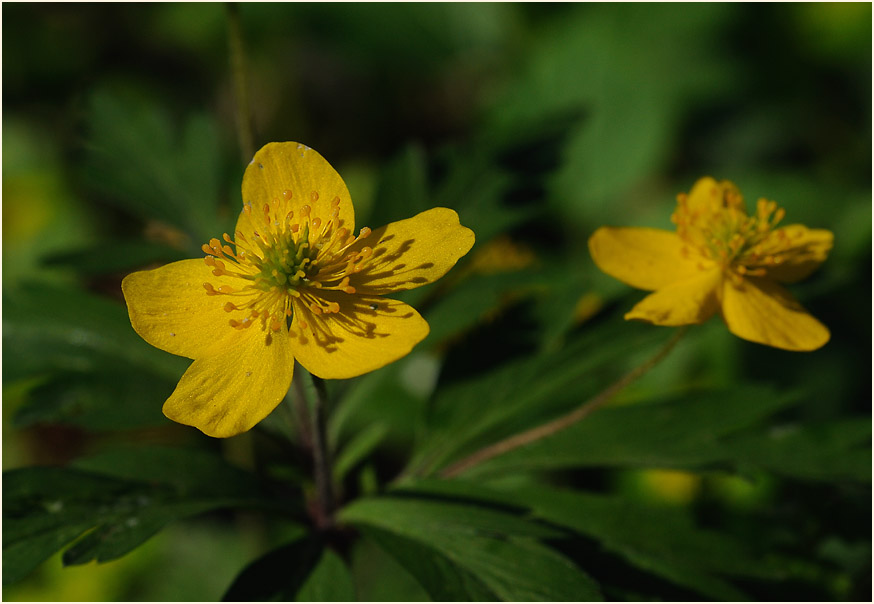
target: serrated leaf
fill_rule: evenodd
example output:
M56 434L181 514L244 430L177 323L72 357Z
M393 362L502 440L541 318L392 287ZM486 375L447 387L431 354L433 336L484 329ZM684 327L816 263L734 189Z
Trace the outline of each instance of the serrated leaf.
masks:
M567 559L536 541L534 537L556 537L561 534L546 527L531 523L520 516L479 506L446 502L389 498L356 501L339 513L340 520L357 526L375 528L433 549L454 565L473 577L497 598L510 601L529 600L591 600L601 598L595 583ZM471 590L466 574L455 574L457 584L452 590ZM411 566L407 569L421 576L423 571ZM451 572L437 568L439 573Z
M22 578L40 563L75 538L82 536L63 556L65 564L81 564L93 560L102 562L118 558L138 546L171 522L211 510L233 507L256 507L275 510L279 505L263 495L259 484L249 475L203 452L157 448L151 449L120 451L116 457L111 452L79 464L94 471L73 468L35 467L4 472L3 513L4 582L13 582Z

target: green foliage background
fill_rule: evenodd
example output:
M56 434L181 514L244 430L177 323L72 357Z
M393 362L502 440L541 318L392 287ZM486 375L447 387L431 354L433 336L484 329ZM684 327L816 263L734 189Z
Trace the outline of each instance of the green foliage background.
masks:
M405 295L430 321L433 333L404 360L353 381L330 383L329 438L342 497L341 531L327 535L311 531L306 502L312 491L310 467L280 409L250 433L221 442L166 420L159 411L187 364L140 341L128 323L118 284L127 272L199 254L201 244L234 224L244 159L237 149L225 6L205 4L109 5L3 4L3 595L6 600L212 600L221 598L322 600L871 599L871 4L244 4L240 6L257 143L303 141L329 159L348 183L361 224L376 227L435 206L453 207L478 236L474 250L441 283ZM717 319L690 331L669 359L617 397L614 404L554 437L484 463L455 481L438 480L436 471L493 441L560 416L650 356L671 335L667 329L622 322L621 315L643 295L599 273L587 255L586 238L601 224L670 227L674 196L704 174L735 181L749 201L765 196L786 207L788 220L835 231L835 248L820 271L792 291L833 333L823 350L795 355L733 338Z

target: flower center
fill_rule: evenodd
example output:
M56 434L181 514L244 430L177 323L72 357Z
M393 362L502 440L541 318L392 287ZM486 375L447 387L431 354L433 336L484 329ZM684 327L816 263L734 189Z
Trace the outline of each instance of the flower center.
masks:
M671 219L677 226L677 233L687 244L701 255L736 275L763 276L768 267L782 263L794 243L784 229L775 229L786 213L775 202L764 199L758 199L755 215L747 215L740 194L733 186L726 185L716 189L708 201L691 206L687 195L681 194L677 196L678 206Z
M229 313L236 313L228 324L237 329L246 329L259 322L262 328L278 332L285 326L292 336L291 324L295 319L302 330L308 327L303 314L308 312L314 315L340 313L340 303L326 298L321 292L334 291L348 295L355 294L355 288L349 284L351 275L361 271L372 257L373 250L368 246L349 249L357 242L369 236L372 231L364 226L356 238L338 221L340 198L335 196L327 210L327 217L315 216L311 205L303 205L295 211L291 207L292 191L286 190L258 211L247 202L243 210L253 228L251 234L237 230L233 239L226 232L223 236L225 244L214 238L201 247L207 255L204 260L215 276L240 279L232 285L225 283L217 287L210 283L203 284L208 295L231 297L223 308ZM319 198L318 192L312 191L309 198L315 206Z

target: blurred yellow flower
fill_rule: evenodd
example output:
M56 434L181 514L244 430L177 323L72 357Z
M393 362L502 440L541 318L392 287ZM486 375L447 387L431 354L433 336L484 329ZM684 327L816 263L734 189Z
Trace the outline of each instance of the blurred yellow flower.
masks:
M677 233L651 228L600 228L589 239L591 256L602 271L634 287L655 292L642 300L624 317L669 326L701 323L719 311L731 332L743 339L787 350L809 351L823 346L830 338L828 329L804 310L778 282L791 283L805 278L824 261L833 243L833 235L829 230L811 229L797 224L777 228L785 213L772 201L759 199L755 215L747 216L740 191L731 183L706 177L699 180L688 195L680 194L672 220L677 226Z
M379 368L404 356L430 332L427 322L410 306L382 295L418 287L442 277L474 244L474 232L460 224L455 211L438 207L372 231L365 227L354 237L354 212L348 191L341 177L322 156L302 144L270 143L258 152L246 170L242 185L243 207L233 235L204 244L205 259L186 260L126 276L122 284L132 326L143 339L164 351L195 359L162 409L167 417L216 437L228 437L249 430L277 406L290 387L295 359L310 372L325 379L351 378Z

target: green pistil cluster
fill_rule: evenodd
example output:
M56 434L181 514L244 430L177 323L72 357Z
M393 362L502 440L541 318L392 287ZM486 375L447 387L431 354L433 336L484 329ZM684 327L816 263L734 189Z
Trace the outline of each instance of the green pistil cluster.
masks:
M317 273L318 269L313 262L318 252L311 248L309 240L309 225L305 225L296 241L290 236L275 247L262 246L263 258L258 262L260 271L255 277L254 286L262 290L267 291L284 288L289 291L296 290Z

